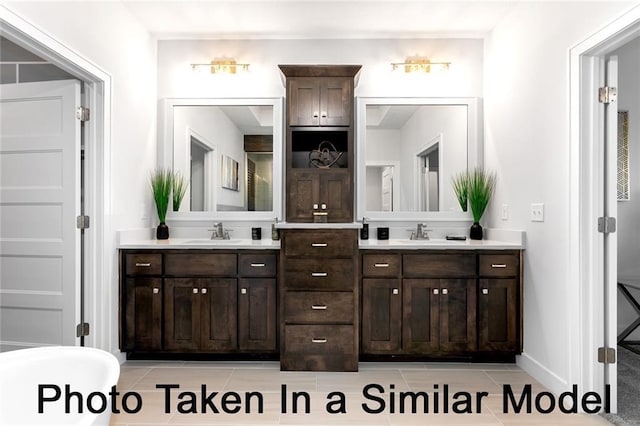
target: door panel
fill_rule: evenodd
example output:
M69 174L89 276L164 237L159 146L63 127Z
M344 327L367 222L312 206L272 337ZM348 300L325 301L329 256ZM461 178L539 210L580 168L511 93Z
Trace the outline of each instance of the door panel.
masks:
M206 350L226 352L233 351L237 348L237 280L233 277L223 279L199 279L199 284L201 307L200 306L201 349Z
M0 218L0 337L0 351L52 344L57 345L77 345L76 326L80 319L80 233L76 228L76 216L80 214L80 122L75 115L80 102L80 82L72 80L50 82L2 85L0 92Z
M165 279L164 309L165 321L164 331L165 333L165 345L166 349L171 350L190 351L197 350L200 338L200 324L196 319L200 318L200 313L199 293L194 293L194 289L198 289L198 279L188 278Z
M362 348L364 353L378 353L382 352L397 353L401 348L402 298L399 279L363 279L362 308Z
M403 320L402 324L403 350L408 353L434 353L439 350L440 334L439 295L434 293L436 289L439 294L440 280L434 279L403 279Z
M474 350L476 347L476 291L475 280L469 279L447 279L441 280L440 297L440 348L442 352L461 352Z

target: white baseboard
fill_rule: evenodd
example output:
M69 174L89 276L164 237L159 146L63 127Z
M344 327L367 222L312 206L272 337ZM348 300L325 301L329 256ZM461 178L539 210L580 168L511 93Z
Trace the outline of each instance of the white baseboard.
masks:
M557 395L570 389L571 385L536 360L524 352L522 355L517 357L516 364L544 386Z

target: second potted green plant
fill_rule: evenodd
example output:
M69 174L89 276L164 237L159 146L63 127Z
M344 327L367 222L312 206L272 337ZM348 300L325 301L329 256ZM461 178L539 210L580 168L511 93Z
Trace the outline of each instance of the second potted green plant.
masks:
M477 168L472 171L463 172L455 176L452 183L454 191L463 211L467 211L467 201L473 217L473 223L470 229L470 239L479 240L483 240L483 230L479 222L490 200L495 186L496 178L495 172L488 172L481 168Z

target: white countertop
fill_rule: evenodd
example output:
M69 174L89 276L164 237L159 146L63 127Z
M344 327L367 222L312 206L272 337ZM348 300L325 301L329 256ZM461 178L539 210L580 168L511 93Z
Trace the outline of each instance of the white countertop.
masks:
M279 229L358 229L362 228L362 223L353 222L347 223L306 223L284 222L280 222L275 225Z
M373 239L359 241L359 249L379 250L396 249L417 250L421 249L448 250L519 250L524 249L523 244L518 242L510 242L491 240L472 240L468 239L464 241L460 241L440 239L420 240L398 239L381 240Z
M124 249L235 249L278 250L280 247L280 240L276 241L269 239L254 240L248 239L212 240L208 239L188 238L170 238L167 240L159 240L153 239L129 241L120 243L119 248Z

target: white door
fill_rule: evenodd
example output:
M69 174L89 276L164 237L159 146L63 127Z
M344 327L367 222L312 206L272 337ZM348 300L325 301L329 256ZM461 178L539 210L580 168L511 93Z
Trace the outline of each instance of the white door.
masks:
M77 345L76 326L80 317L79 285L80 281L80 231L76 229L76 218L80 213L80 122L75 115L80 102L80 82L73 80L62 81L0 85L0 351L47 345Z
M381 175L382 183L382 211L393 211L393 166L387 166L382 168L382 177Z
M617 345L617 232L604 233L604 347L616 349ZM616 101L604 105L605 126L604 159L604 216L613 218L617 218L617 131L618 109ZM617 363L604 363L604 383L610 385L611 393L611 409L614 410L617 405ZM607 59L605 77L607 87L618 88L618 60L615 55Z

